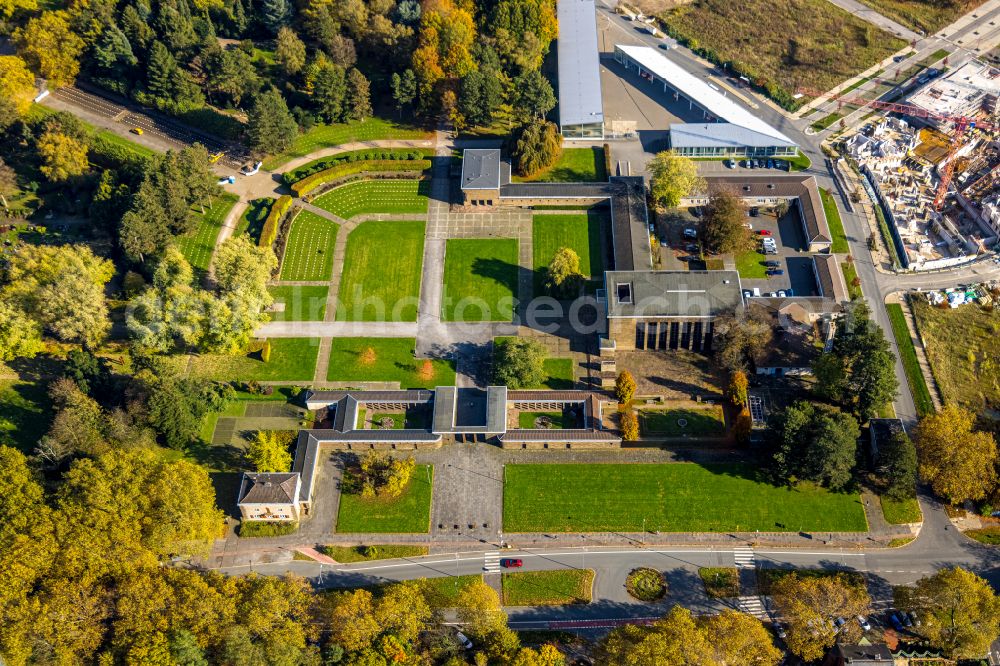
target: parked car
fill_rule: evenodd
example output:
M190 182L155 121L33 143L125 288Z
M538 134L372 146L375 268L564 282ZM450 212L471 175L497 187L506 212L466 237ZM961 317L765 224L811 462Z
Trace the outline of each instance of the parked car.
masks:
M749 209L749 215L752 217L758 217L759 215L759 208L755 206Z
M784 275L784 269L769 269L765 272L769 277L778 276Z
M903 631L904 629L903 624L895 612L891 612L889 616L889 620L893 627L898 631Z
M252 165L247 165L242 168L241 171L244 175L249 176L255 175L259 171L262 166L262 162L258 161Z
M779 639L785 639L786 635L786 631L783 624L777 622L773 624L776 635L777 635Z
M761 292L759 288L755 287L753 290L753 296L755 297L759 297L761 296Z
M144 134L144 130L142 128L138 127L134 127L129 131L137 135L142 135Z
M767 163L767 168L772 169L774 168L775 164L773 159L768 159L766 165Z
M783 298L787 297L787 293L783 290L779 290L777 293L777 296L781 298Z
M906 56L902 55L898 55L898 56L893 57L893 62L896 63L903 62L901 61L905 60Z
M749 298L752 296L752 292L749 290L743 290L743 294L744 298Z
M523 566L523 562L521 559L509 558L505 558L500 560L501 567L506 568L519 568Z
M457 640L462 647L467 650L472 649L473 645L470 639L466 636L459 630L456 635Z
M689 227L684 229L683 232L684 237L689 238L697 238L697 230Z
M724 161L724 165L728 168L732 169L736 167L735 161L731 159L728 159Z
M857 621L861 628L865 631L871 630L871 625L864 615L857 616Z
M901 620L903 624L907 629L913 626L913 622L905 611L900 611L899 614Z
M766 267L780 267L780 262L776 260L768 260L763 262Z
M846 624L846 620L841 617L837 617L834 621L834 627L838 634L842 627Z
M757 232L757 233L762 236L772 236L771 231L770 231L766 229L762 229Z

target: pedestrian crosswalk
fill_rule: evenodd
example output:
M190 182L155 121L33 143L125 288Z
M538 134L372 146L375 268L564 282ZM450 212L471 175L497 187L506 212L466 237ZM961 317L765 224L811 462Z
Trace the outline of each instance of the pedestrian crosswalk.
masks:
M488 573L499 573L501 569L500 562L500 554L498 550L493 552L486 552L484 555L484 571Z
M748 547L742 547L734 549L734 554L735 564L737 568L753 568L755 564L755 556L753 550Z
M743 596L738 598L738 607L740 611L754 616L758 618L766 618L767 614L759 596Z

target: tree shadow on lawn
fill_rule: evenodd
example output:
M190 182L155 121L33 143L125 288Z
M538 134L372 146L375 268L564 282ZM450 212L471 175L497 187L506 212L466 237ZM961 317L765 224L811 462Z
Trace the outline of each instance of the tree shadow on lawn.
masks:
M472 267L472 274L490 279L511 289L513 295L517 297L519 279L522 271L527 272L518 265L508 263L498 259L488 258L475 258Z
M186 447L185 452L199 464L228 472L233 472L246 468L246 461L243 450L231 444L221 444L217 445L202 443L197 443Z
M242 479L242 473L236 472L214 472L209 475L216 497L216 504L224 513L227 517L236 518L240 517L237 504L240 484Z

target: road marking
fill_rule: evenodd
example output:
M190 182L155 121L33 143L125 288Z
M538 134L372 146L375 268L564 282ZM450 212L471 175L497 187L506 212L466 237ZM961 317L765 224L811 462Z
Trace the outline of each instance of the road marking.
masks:
M743 612L762 619L767 617L767 613L759 596L742 596L738 598L738 607Z
M484 571L491 573L497 573L501 571L500 560L500 553L496 551L484 553Z
M741 547L734 550L734 555L735 563L737 568L753 568L755 565L755 558L754 551L748 547Z

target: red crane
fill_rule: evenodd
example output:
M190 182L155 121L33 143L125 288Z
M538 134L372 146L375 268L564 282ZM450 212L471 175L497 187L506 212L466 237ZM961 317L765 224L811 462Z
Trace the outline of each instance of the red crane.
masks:
M871 107L889 112L953 123L954 127L950 148L943 165L939 170L940 180L933 204L935 209L939 210L945 199L953 176L955 162L954 157L962 145L962 139L966 131L971 128L980 128L991 131L997 131L997 126L990 122L965 116L957 116L939 113L909 104L883 101L855 95L846 95L834 98L838 104L838 109L847 104L863 107ZM827 93L812 89L799 87L796 92L815 97L819 97Z

